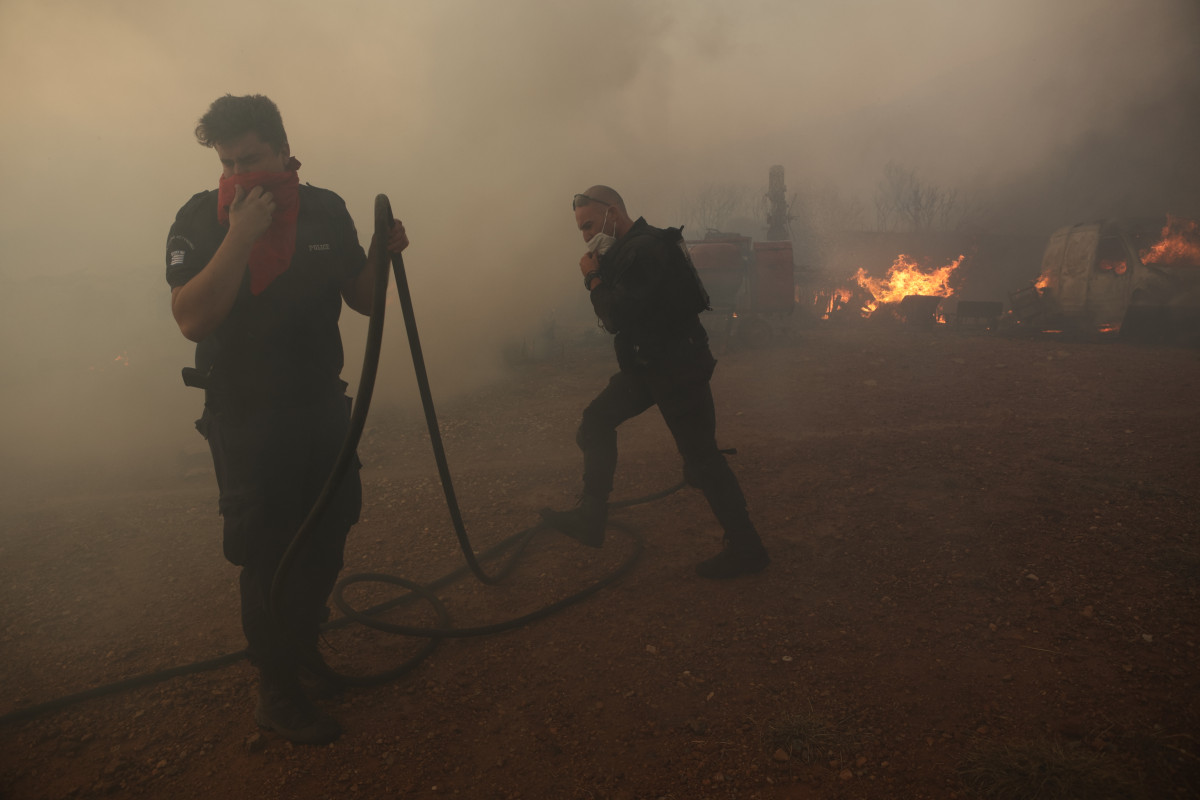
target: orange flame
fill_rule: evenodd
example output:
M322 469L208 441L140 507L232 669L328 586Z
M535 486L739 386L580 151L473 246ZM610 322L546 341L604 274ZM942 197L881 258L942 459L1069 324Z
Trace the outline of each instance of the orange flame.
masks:
M839 288L837 289L822 289L812 296L812 304L822 319L829 319L829 314L836 314L849 305L854 298L854 289Z
M1181 262L1200 265L1200 222L1193 220L1186 220L1167 214L1167 221L1161 233L1160 241L1140 254L1143 263L1169 265Z
M865 269L859 268L854 277L858 284L871 293L877 303L868 307L868 311L873 311L877 304L897 303L907 295L919 295L949 297L953 295L953 291L948 284L950 277L961 264L965 256L961 255L950 263L931 272L924 272L915 261L902 254L896 258L883 279L875 279L868 276Z

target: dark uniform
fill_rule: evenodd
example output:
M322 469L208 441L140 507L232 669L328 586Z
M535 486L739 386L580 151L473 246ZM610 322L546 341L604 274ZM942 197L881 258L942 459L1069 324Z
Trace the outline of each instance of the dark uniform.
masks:
M205 408L197 427L210 443L219 490L219 510L224 519L224 555L241 568L242 621L251 660L266 674L287 679L296 668L270 614L269 597L276 566L314 503L336 459L349 425L349 402L342 379L343 352L338 325L342 285L365 267L366 257L343 200L331 191L300 185L296 248L289 268L257 296L250 292L248 271L229 316L197 347L195 381L205 388ZM328 616L326 602L342 566L345 540L361 509L361 484L355 460L290 574L283 605L287 623L305 647L316 647L319 624ZM215 254L229 228L218 222L216 190L198 193L179 211L167 241L167 282L180 287L201 271Z
M640 217L598 262L601 281L591 293L592 304L605 329L615 334L615 349L620 370L585 410L576 440L584 453L584 495L607 498L612 489L617 457L617 426L657 404L683 458L686 481L701 490L725 532L726 542L760 549L761 543L749 517L741 487L716 443L714 402L709 383L715 364L699 314L708 307L708 296L687 254L680 229L657 229Z

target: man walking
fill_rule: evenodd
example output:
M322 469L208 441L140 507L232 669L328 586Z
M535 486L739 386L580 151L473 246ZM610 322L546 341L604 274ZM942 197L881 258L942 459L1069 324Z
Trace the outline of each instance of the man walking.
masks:
M749 515L739 483L716 444L715 409L709 382L715 365L698 313L708 308L708 297L683 243L681 229L660 229L630 218L620 195L610 187L597 185L572 198L576 223L588 248L579 265L595 311L607 331L613 334L619 370L584 412L576 439L584 455L583 495L577 508L565 511L542 510L546 523L591 547L602 545L617 459L617 426L656 404L678 445L688 483L702 491L724 532L724 548L715 556L699 563L695 569L701 577L720 579L761 572L770 560Z

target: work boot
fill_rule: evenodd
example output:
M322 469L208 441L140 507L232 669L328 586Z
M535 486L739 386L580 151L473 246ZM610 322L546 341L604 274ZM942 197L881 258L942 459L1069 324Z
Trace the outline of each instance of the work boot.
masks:
M260 681L255 717L259 727L272 731L295 743L306 744L325 744L337 739L343 731L337 721L314 706L305 696L298 682L294 680L282 680L265 676Z
M751 539L725 539L724 549L715 556L699 563L696 567L696 573L702 577L712 579L729 579L745 574L755 574L764 570L770 563L769 556L756 535Z
M576 507L566 511L557 511L547 508L542 509L539 513L547 525L589 547L598 548L602 547L604 541L608 507L607 500L593 495L584 494Z

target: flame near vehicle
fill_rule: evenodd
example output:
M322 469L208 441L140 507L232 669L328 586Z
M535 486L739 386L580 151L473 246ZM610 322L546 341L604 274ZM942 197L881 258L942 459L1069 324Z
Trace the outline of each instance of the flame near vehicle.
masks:
M1172 215L1167 215L1167 221L1163 228L1160 241L1139 254L1143 264L1174 265L1183 263L1200 266L1200 222L1178 218Z
M1147 340L1195 341L1200 331L1200 221L1167 214L1154 219L1102 220L1063 227L1051 235L1043 257L1041 274L1034 284L1009 296L1015 311L1020 307L1018 322L1029 322L1035 327L1111 333Z
M1138 254L1142 264L1168 267L1179 266L1200 266L1200 221L1181 218L1169 214L1159 236L1159 240L1149 247L1141 249ZM1129 267L1127 260L1116 258L1108 258L1097 261L1097 266L1101 271L1111 272L1116 275L1125 275ZM1044 290L1049 286L1050 274L1044 271L1033 285L1039 290Z

